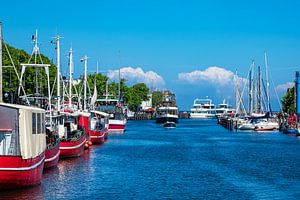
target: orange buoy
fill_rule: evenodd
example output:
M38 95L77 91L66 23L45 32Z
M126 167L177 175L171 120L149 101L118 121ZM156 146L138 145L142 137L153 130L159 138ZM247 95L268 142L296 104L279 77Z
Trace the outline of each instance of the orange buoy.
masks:
M84 147L86 148L84 149L88 149L89 147L88 143L86 143Z
M88 145L91 146L92 144L91 140L90 142L89 140Z

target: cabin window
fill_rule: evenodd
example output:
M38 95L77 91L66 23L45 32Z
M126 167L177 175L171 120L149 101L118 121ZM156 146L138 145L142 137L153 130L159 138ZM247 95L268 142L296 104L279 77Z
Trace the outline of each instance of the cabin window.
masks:
M19 128L18 124L19 120L19 114L17 109L10 108L6 107L2 106L4 107L0 107L0 156L16 156L20 155L19 140Z
M36 120L37 122L36 117L37 119L36 113L32 113L32 133L35 134L37 133L37 123Z
M45 129L45 122L46 124L45 119L45 114L42 113L41 116L41 125L42 125L41 129L41 133L44 134L46 130Z
M42 115L41 117L42 114L41 113L37 113L37 134L43 133L42 132L42 120L41 122L42 119Z

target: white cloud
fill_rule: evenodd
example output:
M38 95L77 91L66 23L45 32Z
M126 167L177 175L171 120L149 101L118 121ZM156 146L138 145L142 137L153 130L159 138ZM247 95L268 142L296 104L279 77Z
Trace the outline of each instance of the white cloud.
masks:
M135 83L144 83L150 87L160 87L164 86L165 82L163 78L155 72L154 71L150 71L144 72L142 68L139 67L135 68L130 67L120 68L121 76L121 78L124 78L130 82ZM108 74L106 75L111 79L116 80L119 78L119 74L118 70L109 70Z
M200 70L196 70L191 72L185 73L180 73L178 74L178 78L180 81L188 83L198 85L196 84L201 84L205 83L214 84L220 86L230 85L234 85L234 78L235 74L233 72L220 67L214 66L212 66L202 71ZM239 77L239 83L245 83L248 81L246 79L242 78Z
M288 88L292 88L295 84L294 82L286 82L286 83L278 85L276 88L277 91L279 92L283 92L287 91Z

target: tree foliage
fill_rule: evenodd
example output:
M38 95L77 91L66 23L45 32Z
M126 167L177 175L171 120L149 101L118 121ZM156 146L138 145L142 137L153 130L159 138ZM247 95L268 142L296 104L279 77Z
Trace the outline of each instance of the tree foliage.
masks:
M153 107L157 107L158 105L162 104L163 100L163 93L160 91L154 91L152 94L152 105Z
M296 112L295 95L295 87L291 88L288 88L287 92L286 93L283 97L282 102L282 106L283 112L285 112L291 114Z
M3 42L3 51L2 49L3 57L3 66L9 66L3 68L3 92L16 94L17 88L19 84L19 81L16 74L14 68L11 66L15 65L17 72L20 78L21 72L21 63L30 63L34 63L34 58L31 58L30 62L29 61L31 56L23 50L18 49L6 44L9 52L9 55L5 47L5 45ZM47 94L47 81L46 74L44 69L39 69L38 76L36 76L36 70L33 68L26 68L22 81L22 85L24 86L26 94L32 94L36 93L37 85L36 87L36 82L38 82L38 92L41 94ZM41 54L41 57L36 58L37 63L50 64L50 69L49 67L50 75L50 85L53 85L56 75L56 68L53 63L51 63L50 59L45 56ZM12 62L9 56L10 53L12 60Z
M130 109L136 111L141 103L143 101L148 99L149 88L143 83L137 84L131 87L127 87L125 79L121 79L120 89L122 94L122 98L124 102L128 105ZM35 60L33 56L30 61L31 56L23 50L18 49L11 46L7 45L8 49L13 61L12 63L6 50L3 43L3 66L11 66L14 64L20 77L21 71L21 63L33 63ZM91 74L87 76L87 80L89 89L88 94L93 95L95 80L96 83L98 98L103 98L105 92L106 84L109 79L108 77L100 73L96 74ZM17 76L13 68L9 67L3 69L3 88L4 92L8 93L12 93L16 94L19 83ZM36 93L36 72L35 68L27 68L25 72L23 77L22 84L24 87L27 95L34 94ZM54 84L56 80L56 66L51 62L49 58L41 54L41 61L37 57L37 63L50 64L50 83L51 91L53 87L53 94L56 94L56 88L57 88ZM40 94L46 97L48 92L47 87L47 80L45 72L43 69L40 69L38 75L38 89ZM114 81L109 83L108 87L108 91L112 98L119 98L119 83ZM78 93L82 96L83 94L83 76L80 76L81 83L75 86L77 89L73 88L73 94Z

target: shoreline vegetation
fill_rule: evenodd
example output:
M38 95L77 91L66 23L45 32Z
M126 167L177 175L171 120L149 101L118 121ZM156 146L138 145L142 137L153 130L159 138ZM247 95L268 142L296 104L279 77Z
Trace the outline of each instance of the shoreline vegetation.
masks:
M98 98L101 98L105 91L105 87L108 80L108 87L109 93L112 98L122 98L122 99L131 111L137 111L142 101L148 100L148 94L150 90L145 83L138 83L134 85L130 86L126 84L126 79L121 79L120 81L121 97L119 97L118 88L119 83L115 81L110 81L108 77L101 73L95 74L89 74L87 78L89 88L92 89L96 80L96 84L98 91ZM4 67L3 70L3 85L4 101L7 102L16 103L18 100L17 94L17 90L19 83L17 76L14 71L12 67ZM47 93L46 75L43 69L38 71L38 76L36 76L36 70L32 68L28 68L25 72L23 83L26 87L25 91L27 95L34 94L35 86L37 81L39 84L39 90L42 96ZM21 67L20 63L27 63L31 56L25 51L21 49L16 48L10 45L6 44L13 62L11 63L9 56L4 47L2 51L3 53L3 66L11 66L14 64L18 73L21 74ZM55 84L56 74L56 67L54 63L45 55L41 54L41 59L44 64L46 63L50 65L49 71L51 90L53 94L56 94L56 88ZM76 94L76 90L81 92L83 85L83 76L80 76L76 81L77 83L73 89L74 94ZM64 82L67 82L67 77L63 75L62 78ZM33 63L35 59L31 59ZM53 99L56 96L52 96Z

